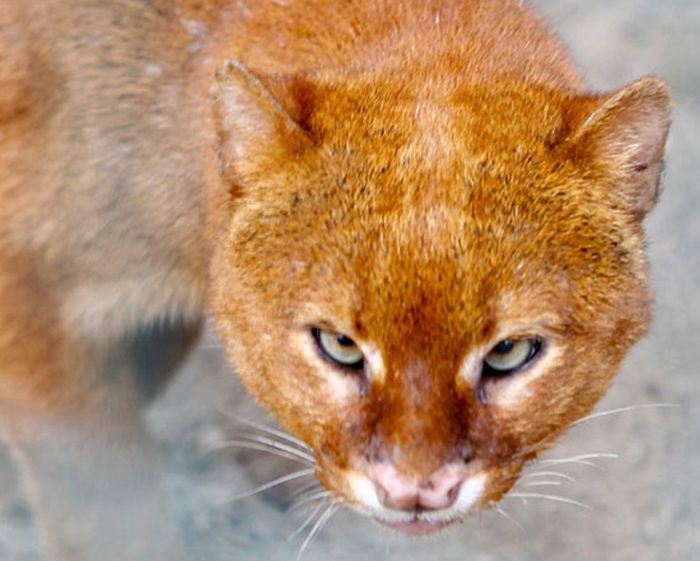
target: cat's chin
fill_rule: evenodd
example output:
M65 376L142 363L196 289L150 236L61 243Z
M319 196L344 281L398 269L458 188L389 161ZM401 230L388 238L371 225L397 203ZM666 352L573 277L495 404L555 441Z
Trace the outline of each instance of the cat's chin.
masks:
M441 530L457 521L457 519L439 520L428 520L417 516L411 519L399 521L392 521L377 519L381 524L393 530L407 534L423 536L433 534Z

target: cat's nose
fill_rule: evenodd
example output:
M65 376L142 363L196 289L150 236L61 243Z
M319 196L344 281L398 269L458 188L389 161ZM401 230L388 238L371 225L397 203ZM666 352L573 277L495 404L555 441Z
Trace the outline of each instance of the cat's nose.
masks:
M370 470L370 477L374 485L377 497L382 506L389 509L398 510L409 510L419 508L429 510L436 510L450 508L455 502L468 471L465 463L448 463L439 468L422 481L417 481L403 474L392 464L388 462L373 464Z

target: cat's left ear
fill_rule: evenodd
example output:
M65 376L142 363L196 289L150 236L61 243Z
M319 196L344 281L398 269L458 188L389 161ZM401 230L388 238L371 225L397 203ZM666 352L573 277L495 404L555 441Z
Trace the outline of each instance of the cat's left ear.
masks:
M588 154L614 171L617 181L621 183L632 210L643 215L653 207L657 199L665 145L671 120L671 105L668 87L662 80L654 77L645 77L611 94L598 99L594 103L586 102L587 110L573 136L573 146L584 149Z
M269 168L277 169L280 162L293 156L312 142L298 120L304 109L302 105L308 96L299 79L288 79L254 74L242 64L230 61L216 73L216 82L212 92L214 96L214 117L219 141L218 152L222 178L235 182L242 181Z

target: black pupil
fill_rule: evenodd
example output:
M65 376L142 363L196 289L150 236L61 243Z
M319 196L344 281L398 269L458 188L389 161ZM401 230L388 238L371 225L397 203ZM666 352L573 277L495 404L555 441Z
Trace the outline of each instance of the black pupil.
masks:
M344 347L353 347L355 346L355 342L347 336L340 334L339 333L336 337L338 344Z
M504 340L497 344L493 351L499 354L506 354L512 351L515 345L515 341L511 340Z

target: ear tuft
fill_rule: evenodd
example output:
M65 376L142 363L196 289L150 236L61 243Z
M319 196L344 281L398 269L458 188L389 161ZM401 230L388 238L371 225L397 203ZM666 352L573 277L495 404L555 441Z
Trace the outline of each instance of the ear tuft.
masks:
M224 178L230 180L243 178L259 164L272 159L284 158L308 143L308 137L292 118L279 100L263 82L262 78L255 75L241 63L228 60L225 65L216 72L216 81L213 91L215 97L214 114L219 141L219 152L221 171ZM288 87L286 81L265 76L265 81L283 91Z
M652 209L657 197L665 145L671 120L671 105L668 87L662 80L654 77L645 77L614 93L603 97L577 130L573 139L575 145L590 149L597 160L609 164L621 172L623 181L630 194L633 210L643 214Z

